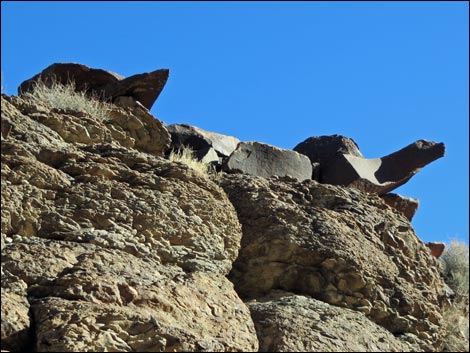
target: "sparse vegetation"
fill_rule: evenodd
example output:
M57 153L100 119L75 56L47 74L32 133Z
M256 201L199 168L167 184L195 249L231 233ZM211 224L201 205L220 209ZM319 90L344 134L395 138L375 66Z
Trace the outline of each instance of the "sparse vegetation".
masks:
M465 243L452 240L451 244L446 249L441 258L444 269L444 278L446 282L454 291L458 295L468 296L469 292L469 248Z
M183 146L183 147L175 151L171 151L169 158L170 161L180 162L185 164L191 168L197 171L206 176L213 172L213 167L209 163L205 163L198 160L194 155L194 151L191 147L187 146Z
M469 254L469 247L464 243L452 240L451 244L446 249L444 253L441 257L443 268L444 279L449 286L455 293L455 299L451 306L450 306L443 311L444 324L446 331L446 335L444 339L443 351L454 352L469 352Z
M25 96L44 103L54 108L68 110L72 110L85 112L99 119L104 121L108 119L108 113L111 109L110 105L98 99L98 97L90 97L84 92L77 92L75 89L75 83L71 81L65 85L57 81L54 81L48 85L42 81L36 82L32 91L22 94Z

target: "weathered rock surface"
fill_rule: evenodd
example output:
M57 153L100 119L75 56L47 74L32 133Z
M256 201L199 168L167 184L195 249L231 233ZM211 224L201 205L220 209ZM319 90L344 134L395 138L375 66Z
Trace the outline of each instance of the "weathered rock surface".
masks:
M150 109L165 85L169 75L169 70L165 69L158 70L148 73L138 74L125 78L112 72L100 69L95 69L81 64L71 63L57 63L51 65L38 74L20 84L18 91L19 94L25 93L33 89L36 83L41 80L47 84L50 84L55 81L66 84L73 80L76 90L95 94L98 98L108 99L112 101L121 96L132 97L148 109Z
M180 124L173 146L191 145L201 161L225 164L226 169L247 174L219 174L208 177L180 163L171 162L163 158L170 148L170 134L163 124L148 112L161 82L151 72L126 79L112 73L76 64L56 64L45 70L48 80L57 72L64 81L72 72L80 90L98 90L114 100L106 120L81 112L54 109L27 96L1 98L1 216L2 350L23 351L257 351L373 351L439 350L443 334L440 307L452 296L439 275L439 262L416 236L409 223L410 214L402 199L392 201L352 188L321 184L310 178L322 180L325 164L348 155L364 161L354 141L340 136L313 138L310 143L322 147L313 161L301 154L258 143L240 143L237 139ZM394 167L419 168L407 157L418 155L419 164L443 154L443 146L425 142L384 158L392 170L379 170L388 176L407 179ZM352 181L349 186L368 184ZM31 81L24 83L26 91Z
M439 274L439 264L415 234L407 219L390 208L377 196L364 193L358 190L323 184L308 180L300 183L284 178L265 179L246 175L224 175L222 185L236 209L243 228L242 247L230 275L238 293L247 300L264 296L276 289L307 295L330 304L362 312L371 320L396 335L411 334L419 337L422 349L428 349L430 344L439 345L440 336L440 303L442 299L444 284Z
M443 143L439 143L423 140L419 140L394 153L381 158L367 159L349 154L340 154L321 169L321 182L330 184L355 187L364 191L381 195L391 191L405 183L424 166L443 156L445 152L445 147Z
M349 309L333 306L315 299L286 292L279 291L274 293L270 296L248 303L256 328L260 344L260 351L265 352L389 352L420 351L419 346L411 344L394 336L390 332L368 320L363 314Z
M170 350L248 351L257 349L257 339L249 312L225 277L237 256L240 244L241 228L234 209L223 190L204 176L180 163L173 163L158 157L168 145L169 136L165 128L159 134L156 127L163 125L138 104L134 107L116 108L105 122L83 113L58 111L17 97L2 97L1 231L2 249L2 302L2 349L20 350L35 342L37 351L75 351L92 350L147 351Z
M379 196L384 200L386 204L392 207L402 214L410 221L411 221L419 206L419 200L392 193L388 193Z
M300 180L311 179L312 175L312 164L306 156L291 150L282 149L266 144L255 142L240 142L233 153L229 157L223 166L223 170L229 172L239 172L252 175L264 177L265 178L273 176L289 176Z
M177 150L185 146L191 147L195 152L199 160L204 160L204 162L215 162L219 164L235 150L240 140L234 137L207 131L204 130L197 127L184 124L174 124L166 126L171 135L172 141L171 146L171 150Z

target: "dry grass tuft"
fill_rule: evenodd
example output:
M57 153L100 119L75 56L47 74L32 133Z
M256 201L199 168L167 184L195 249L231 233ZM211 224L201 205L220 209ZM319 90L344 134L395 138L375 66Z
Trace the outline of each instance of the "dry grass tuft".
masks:
M90 97L84 92L79 92L75 91L75 84L72 80L67 84L63 84L55 80L50 84L46 84L45 82L41 81L36 82L32 91L23 94L24 97L28 97L37 101L43 102L53 108L85 112L98 119L104 121L108 120L108 114L111 109L111 105L101 101L96 97Z
M199 161L194 155L194 151L191 147L187 146L183 146L177 150L171 151L169 158L170 161L179 162L183 163L207 177L211 173L213 172L213 168L210 164Z

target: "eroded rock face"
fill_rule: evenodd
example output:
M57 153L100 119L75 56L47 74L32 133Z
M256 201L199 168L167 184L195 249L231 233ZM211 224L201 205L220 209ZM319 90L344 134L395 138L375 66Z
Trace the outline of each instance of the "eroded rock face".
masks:
M243 228L242 247L230 275L237 291L246 300L261 297L276 289L307 295L335 306L345 307L364 313L369 319L397 335L412 334L420 338L424 350L430 344L438 344L440 337L440 319L439 307L444 284L439 275L439 264L415 234L406 218L390 209L380 198L357 190L322 184L309 180L300 183L284 178L263 178L233 174L224 176L222 185L236 209Z
M125 78L115 73L100 69L94 69L82 64L72 63L56 63L51 65L38 74L20 84L18 91L19 94L25 93L32 90L37 82L41 79L45 84L49 85L53 82L58 82L65 85L72 81L75 83L75 87L77 91L83 91L95 95L100 98L113 101L120 96L131 97L142 104L146 108L150 110L153 104L158 97L167 81L169 74L169 69L164 69L158 70L148 73L144 73L135 75Z
M419 206L419 200L392 193L382 194L381 197L385 202L388 205L392 207L402 214L410 221L411 221Z
M420 347L396 337L382 327L375 324L369 320L362 314L352 310L331 305L312 298L281 291L277 291L268 296L248 303L256 328L260 343L260 351L265 352L391 352L420 351Z
M307 157L294 151L282 149L266 144L255 142L241 142L227 160L223 166L223 170L229 172L239 172L267 178L271 176L289 176L299 180L312 179L312 165Z
M256 333L247 309L225 277L237 256L240 244L241 228L234 209L223 190L204 176L182 164L169 162L159 156L168 145L168 134L155 132L160 123L141 106L116 107L106 122L79 112L62 112L16 97L2 97L2 162L1 167L2 299L7 299L7 305L2 307L2 348L21 349L35 341L37 351L66 351L101 350L138 351L178 350L248 351L257 349Z

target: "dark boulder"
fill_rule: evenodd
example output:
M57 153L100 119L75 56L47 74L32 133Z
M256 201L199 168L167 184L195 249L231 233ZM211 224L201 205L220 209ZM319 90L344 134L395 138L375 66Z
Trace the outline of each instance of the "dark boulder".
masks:
M332 160L321 167L321 182L329 184L355 187L369 193L373 193L382 195L404 184L424 166L443 156L445 152L445 145L441 143L432 142L424 140L419 140L394 153L381 158L369 159L350 154L339 154Z
M32 90L37 82L41 80L50 87L54 82L65 84L73 82L77 91L82 91L95 96L103 100L112 101L117 98L123 96L131 97L142 104L145 108L150 109L162 90L169 76L169 70L165 69L158 70L148 73L144 73L135 75L125 78L115 73L100 69L91 68L85 65L74 63L55 63L45 69L40 73L20 84L17 91L20 95Z
M362 155L355 141L347 137L339 135L333 135L329 136L313 136L298 144L293 150L308 156L312 163L320 163L320 165L326 164L339 154L350 154L355 156L362 157Z

